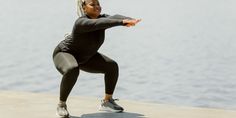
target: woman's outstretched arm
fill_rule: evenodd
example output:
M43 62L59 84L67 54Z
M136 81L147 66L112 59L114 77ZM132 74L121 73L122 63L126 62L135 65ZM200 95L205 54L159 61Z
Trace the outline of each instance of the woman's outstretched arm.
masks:
M134 18L129 17L117 14L115 15L111 15L113 16L108 15L104 15L108 18L113 19L123 19L121 20L127 19L131 19L129 20L134 19Z
M75 28L78 30L75 30L79 33L88 32L95 31L97 30L110 28L116 26L120 26L124 25L123 22L123 20L122 19L118 19L102 18L95 19L83 18L84 17L77 19L77 21L75 23Z
M75 26L77 32L79 33L95 31L97 30L110 28L116 26L125 26L129 27L132 26L136 26L134 25L141 21L140 19L125 19L121 18L119 19L107 18L109 17L95 19L83 18L84 17L80 18L76 21Z

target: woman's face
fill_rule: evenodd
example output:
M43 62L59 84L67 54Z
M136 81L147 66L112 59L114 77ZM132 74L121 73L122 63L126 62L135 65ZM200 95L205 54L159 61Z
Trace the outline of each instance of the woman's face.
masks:
M100 15L101 11L101 7L98 0L85 0L85 5L83 7L85 14L86 14L92 18L96 18Z

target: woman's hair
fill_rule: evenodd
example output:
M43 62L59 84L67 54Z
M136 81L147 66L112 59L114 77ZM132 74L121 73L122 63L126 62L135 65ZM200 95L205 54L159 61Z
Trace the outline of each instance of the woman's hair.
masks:
M85 6L85 1L87 0L76 0L77 14L79 17L83 16L85 14L83 8L84 4Z

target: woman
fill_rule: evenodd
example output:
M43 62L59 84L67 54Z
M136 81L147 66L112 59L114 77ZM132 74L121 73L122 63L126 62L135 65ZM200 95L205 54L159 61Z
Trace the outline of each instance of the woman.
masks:
M55 49L53 55L53 60L58 71L63 75L60 87L60 100L57 109L57 114L62 117L66 117L70 115L67 110L66 102L69 95L78 77L80 70L93 73L104 73L105 83L105 96L101 103L100 110L107 110L115 112L122 112L124 109L116 103L112 97L118 78L118 65L115 61L104 55L98 52L98 50L104 41L105 29L110 28L116 26L126 26L128 27L133 26L139 22L140 20L130 18L119 15L112 16L101 14L101 8L98 0L84 0L82 4L83 10L85 14L77 19L74 25L71 35L66 36L66 39L59 43L59 44Z

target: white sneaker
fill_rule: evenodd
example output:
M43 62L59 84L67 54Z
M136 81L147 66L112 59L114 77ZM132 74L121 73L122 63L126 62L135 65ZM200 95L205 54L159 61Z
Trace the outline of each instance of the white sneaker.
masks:
M64 103L59 103L57 109L56 115L61 118L69 118L69 113L67 109L67 105Z

